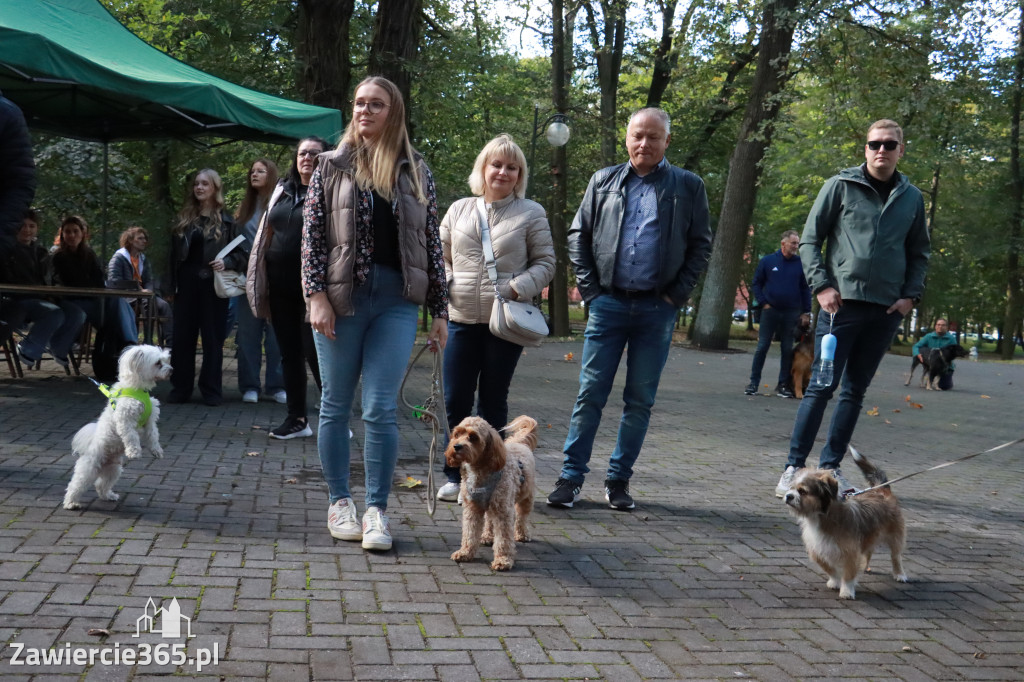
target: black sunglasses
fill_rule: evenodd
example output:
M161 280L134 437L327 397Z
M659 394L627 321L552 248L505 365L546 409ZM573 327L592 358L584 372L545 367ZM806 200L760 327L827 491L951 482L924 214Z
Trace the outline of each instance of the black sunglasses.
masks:
M867 141L868 148L873 151L878 151L882 146L887 151L894 151L900 144L900 142L895 140L887 140L883 141L877 140Z

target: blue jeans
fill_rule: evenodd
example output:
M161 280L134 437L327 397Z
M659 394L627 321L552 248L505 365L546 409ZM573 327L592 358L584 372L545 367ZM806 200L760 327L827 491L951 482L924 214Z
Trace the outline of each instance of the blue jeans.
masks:
M365 505L386 509L398 456L397 400L400 386L415 340L419 307L403 298L403 278L400 271L374 264L365 283L354 288L352 295L353 315L336 317L334 341L321 334L314 334L323 386L318 438L318 449L322 468L329 490L331 504L350 495L350 461L349 420L356 386L362 375L362 402L364 430Z
M817 321L815 339L815 357L809 387L799 405L791 438L787 466L803 467L819 430L827 404L842 380L842 388L839 401L834 411L826 442L820 456L819 468L838 469L849 444L861 410L867 389L902 320L900 313L886 313L888 306L858 301L845 301L836 315L831 329L837 340L834 363L834 377L830 386L818 386L817 381L820 364L820 347L822 337L829 332L830 322L828 313L822 312Z
M801 312L796 308L779 309L772 307L762 309L760 317L759 337L752 364L750 378L750 384L756 388L760 383L761 375L765 360L771 344L777 333L781 336L780 347L781 357L778 384L784 386L789 386L792 360L793 331Z
M451 429L472 413L475 397L477 415L498 430L508 423L508 398L509 388L523 347L497 337L490 333L488 324L465 324L448 321L448 341L445 349L443 377L444 381L446 416ZM460 468L445 465L443 469L448 481L457 483L461 481Z
M13 329L22 328L29 322L32 326L20 345L25 355L37 360L41 358L48 344L54 357L66 360L71 347L76 340L86 318L85 313L72 303L65 301L56 304L39 299L14 299L4 304L4 318Z
M237 322L236 342L238 366L238 387L241 392L253 391L260 392L260 374L262 355L266 351L265 392L271 394L284 390L281 366L281 356L275 335L269 321L253 315L245 296L239 296L229 299L229 307L234 308Z
M591 302L583 349L579 392L573 411L565 445L561 477L582 485L587 472L595 437L624 348L627 352L626 384L623 392L624 406L620 420L616 446L611 454L606 479L629 481L644 440L662 371L668 356L678 308L655 296L632 299L603 293Z

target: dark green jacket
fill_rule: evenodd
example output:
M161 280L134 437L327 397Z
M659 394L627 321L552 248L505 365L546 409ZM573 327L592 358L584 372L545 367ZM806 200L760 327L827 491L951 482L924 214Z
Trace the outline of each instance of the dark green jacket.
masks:
M815 294L828 287L837 288L843 300L857 300L890 306L900 298L918 299L922 294L930 251L930 240L926 226L922 193L899 173L897 183L884 205L879 195L869 183L862 166L846 169L828 180L820 191L806 222L800 245L800 255L809 286ZM823 258L822 249L827 243L826 251Z

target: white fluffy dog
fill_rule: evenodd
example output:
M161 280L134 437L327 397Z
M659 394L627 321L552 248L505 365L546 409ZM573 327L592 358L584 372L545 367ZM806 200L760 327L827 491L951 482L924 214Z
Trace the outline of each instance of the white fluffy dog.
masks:
M143 446L148 446L155 458L163 457L157 426L159 418L159 401L148 394L159 380L166 379L171 375L170 352L155 346L138 345L127 348L121 355L118 365L118 381L108 391L105 386L100 389L111 398L98 421L83 426L75 435L72 442L73 453L78 457L63 503L64 509L80 509L80 500L91 483L101 499L115 501L120 498L112 489L122 471L122 458L135 459L141 455Z

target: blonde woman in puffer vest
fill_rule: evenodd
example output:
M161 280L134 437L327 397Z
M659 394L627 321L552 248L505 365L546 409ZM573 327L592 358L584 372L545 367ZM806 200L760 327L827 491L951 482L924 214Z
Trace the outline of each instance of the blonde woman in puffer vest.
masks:
M443 351L447 338L447 292L433 176L408 139L402 94L391 80L370 76L356 87L351 118L338 150L321 154L309 183L303 213L302 256L302 282L319 361L323 390L317 447L329 492L328 527L333 538L360 542L365 550L390 551L393 542L387 508L399 450L397 403L402 378L415 341L419 308L425 304L434 318L427 338L433 352ZM360 525L350 485L349 422L356 386L362 384L363 455L366 509Z
M498 430L508 423L508 392L523 347L490 334L489 321L495 297L493 285L487 272L481 234L481 216L478 199L482 199L486 212L498 276L498 289L503 297L512 300L529 300L540 294L554 277L555 255L550 228L543 207L525 198L528 171L522 150L509 136L502 134L490 141L477 156L469 181L474 196L459 200L450 207L441 224L441 236L449 293L448 343L444 360L444 378L447 419L452 428L470 414L476 401L478 415ZM447 482L437 491L438 500L458 501L461 478L459 468L444 466Z

